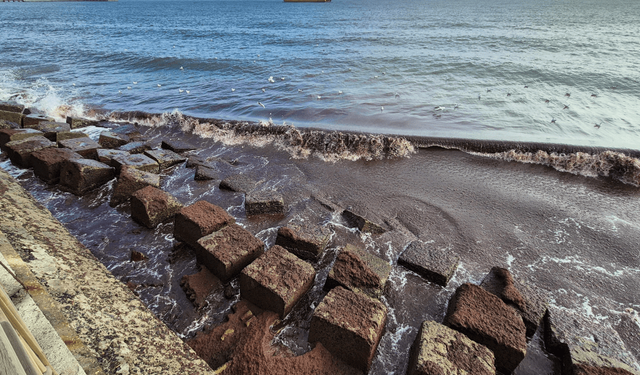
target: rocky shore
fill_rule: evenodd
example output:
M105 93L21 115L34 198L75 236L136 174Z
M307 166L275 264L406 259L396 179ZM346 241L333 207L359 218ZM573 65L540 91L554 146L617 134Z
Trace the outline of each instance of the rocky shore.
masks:
M220 173L236 161L198 155L198 146L169 136L158 138L153 129L135 124L72 118L61 124L39 115L24 114L26 109L6 102L0 106L0 147L16 168L31 169L36 177L58 189L82 197L100 190L110 192L109 205L128 212L132 220L149 230L169 230L179 256L196 259L198 272L179 276L184 293L199 311L218 297L234 303L223 322L212 322L183 342L149 312L131 290L141 293L136 283L125 284L115 279L65 228L34 202L4 171L1 175L2 230L59 304L73 327L106 373L152 373L281 374L289 373L312 374L381 373L374 365L375 357L389 355L395 345L383 340L406 297L391 288L400 274L412 276L416 288L428 287L434 298L422 302L429 313L411 310L411 344L400 356L404 362L394 373L423 374L448 373L511 374L530 358L548 361L554 374L640 374L637 355L631 348L640 343L638 317L631 312L620 321L626 328L594 331L576 317L549 303L548 291L517 277L503 264L495 264L480 278L450 282L463 263L478 255L466 253L452 242L429 241L398 215L385 217L384 212L369 210L366 204L347 205L318 190L302 199L290 191L297 182L290 180L284 188L244 174ZM169 178L176 168L193 169L193 179L241 198L233 211L204 199L186 199L163 189L160 180ZM392 158L409 146L401 138L369 143L366 147ZM292 327L303 350L294 350L276 339ZM104 128L96 141L81 131L87 126ZM130 260L144 262L146 249L138 247ZM254 228L275 228L269 236ZM327 226L327 216L341 225ZM366 144L356 136L351 142ZM441 227L443 236L451 228Z

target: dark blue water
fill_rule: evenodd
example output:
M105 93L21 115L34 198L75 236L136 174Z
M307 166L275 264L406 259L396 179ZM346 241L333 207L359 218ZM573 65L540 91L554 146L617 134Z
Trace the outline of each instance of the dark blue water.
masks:
M594 1L551 0L515 1L486 0L426 1L337 0L320 4L292 4L276 0L254 1L124 1L105 3L0 3L0 100L18 95L18 99L60 117L96 106L111 110L178 111L195 116L249 120L269 120L303 126L409 135L548 142L639 149L640 134L640 22L640 2L632 0Z

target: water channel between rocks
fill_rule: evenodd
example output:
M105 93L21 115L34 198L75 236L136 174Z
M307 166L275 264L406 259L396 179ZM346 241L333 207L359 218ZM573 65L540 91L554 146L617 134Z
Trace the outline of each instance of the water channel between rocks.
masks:
M389 309L389 318L370 374L405 373L410 349L421 322L427 319L442 322L451 293L464 282L479 283L493 266L507 267L515 276L542 289L554 306L579 314L593 321L595 332L598 325L614 327L625 308L640 309L640 292L637 281L640 274L640 256L636 245L640 242L640 189L606 178L590 178L559 172L545 166L507 162L440 148L422 149L406 158L327 162L315 157L295 158L271 144L226 144L168 127L143 127L147 139L158 147L163 138L180 138L200 147L186 155L212 159L218 173L218 180L194 181L194 171L182 164L161 172L161 188L176 197L185 206L202 199L222 207L240 224L271 247L279 227L294 219L325 226L334 233L323 257L313 265L318 273L313 288L284 320L285 328L273 339L300 355L312 349L306 340L312 312L324 295L322 287L338 251L348 243L361 245L393 266L382 300ZM173 223L163 223L152 231L132 221L128 202L112 209L108 203L113 187L113 182L80 198L39 181L31 171L18 169L5 160L1 164L118 278L135 286L134 291L163 322L185 339L193 337L198 330L222 322L240 296L237 277L230 282L235 298L225 298L222 287L213 292L203 310L196 310L180 286L181 276L198 272L194 253L173 240ZM446 289L431 283L395 263L407 244L416 239L433 243L435 247L460 255L461 263ZM276 190L284 196L287 210L283 217L246 218L243 194L218 189L219 180L239 173L259 181L258 189ZM559 361L544 352L538 332L529 344L527 356L515 374L559 374ZM391 230L381 235L368 235L347 227L340 215L327 206L356 209ZM146 254L148 261L130 262L131 249ZM91 134L95 139L102 129L94 128Z

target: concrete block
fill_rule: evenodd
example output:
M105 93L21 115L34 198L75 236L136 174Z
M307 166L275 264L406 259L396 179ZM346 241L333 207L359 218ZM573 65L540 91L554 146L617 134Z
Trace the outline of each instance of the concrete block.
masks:
M151 149L151 147L147 142L143 141L134 141L136 142L131 142L122 146L121 146L117 149L120 150L128 152L131 154L139 154Z
M31 155L33 152L47 148L55 147L55 144L42 136L36 136L20 140L8 142L5 146L8 155L14 165L23 168L31 168Z
M183 206L170 194L152 186L148 186L134 192L131 196L131 214L133 219L137 222L149 228L154 228L159 224L172 218Z
M233 277L262 254L264 250L264 243L249 232L236 224L230 224L217 231L203 237L197 241L198 246L195 248L197 260L223 281L227 281Z
M103 131L100 135L98 143L104 148L115 149L126 144L130 142L130 138L125 134L121 134L115 133L111 131Z
M0 111L4 111L18 113L23 113L25 109L25 106L11 101L0 101Z
M64 162L61 169L60 180L60 185L77 195L83 195L88 192L101 186L115 177L115 172L114 168L92 159L71 159Z
M23 123L22 123L24 128L32 128L36 126L41 122L55 122L55 119L49 116L38 114L30 114L23 117Z
M315 261L320 258L331 237L331 231L324 227L307 222L291 222L284 226L279 228L278 230L275 244L281 246L302 259Z
M283 196L275 191L270 190L260 191L255 191L255 190L246 194L245 199L245 209L247 216L264 215L283 215L285 212L285 206Z
M216 289L222 289L222 282L205 267L202 267L201 271L195 274L189 275L184 275L181 280L180 284L188 298L192 301L196 308L201 309L206 305L206 298Z
M349 209L343 210L342 216L350 227L358 228L362 232L374 234L381 234L387 231L381 224L375 223L362 215L357 213Z
M67 115L66 122L70 125L71 129L75 129L90 126L95 126L99 125L100 122L97 120L93 120L85 118L68 116Z
M0 148L5 151L5 145L10 142L15 141L21 140L32 137L39 136L44 136L43 133L34 129L0 129Z
M2 119L0 119L0 129L18 129L22 127L17 123L9 121Z
M198 246L197 242L200 238L217 231L225 226L235 222L235 219L232 217L222 208L205 201L198 201L191 205L183 208L175 217L174 226L174 237L194 248Z
M45 137L53 142L57 142L57 134L61 132L67 132L71 130L68 124L59 122L41 122L36 125L29 126L32 128L41 131Z
M129 199L133 193L148 186L152 186L158 188L160 187L160 175L124 166L121 170L117 181L114 187L113 193L109 203L111 207L114 207L129 200Z
M436 248L431 244L416 240L409 244L398 260L398 264L403 266L419 274L430 282L446 287L449 281L454 274L459 264L459 257L455 254L450 252L446 252Z
M81 159L82 156L68 149L51 147L36 151L31 154L31 164L34 170L34 174L42 180L49 184L54 184L59 183L61 167L66 160L73 159Z
M240 283L241 297L251 302L260 308L276 312L282 320L312 286L315 278L315 272L313 267L281 247L276 245L265 253L242 270L240 276Z
M162 150L149 150L144 152L145 155L156 161L159 165L161 169L165 169L177 164L182 163L188 159L170 150L160 149Z
M102 149L102 148L97 150L98 161L113 166L113 158L116 157L125 157L129 155L129 153L125 151L116 150L110 149Z
M131 154L129 155L123 155L121 156L117 155L112 158L112 166L116 168L116 172L119 173L121 168L125 165L134 168L144 171L154 173L159 173L159 166L157 162L146 156L141 154Z
M59 148L67 148L81 155L86 158L91 159L98 160L97 150L102 147L98 143L87 137L88 138L76 138L63 140L58 143Z
M22 127L24 115L22 113L18 113L10 111L6 111L0 110L0 120L4 120L10 122L15 123Z
M387 318L387 307L377 299L371 298L361 293L348 290L341 287L337 287L331 290L317 307L313 313L309 335L309 342L321 342L328 351L348 364L367 373L369 370L378 345L383 333Z
M340 286L348 289L362 292L374 298L380 298L390 274L391 269L391 265L382 259L352 245L348 244L337 256L333 266L328 275L324 288L327 290Z
M82 132L74 131L64 131L62 132L58 132L56 135L56 140L54 140L58 143L64 140L80 138L88 138L90 137L86 134Z
M204 181L215 180L217 177L219 172L217 169L201 165L197 165L194 177L194 180L199 181Z
M222 180L219 185L220 189L246 193L251 191L255 189L257 185L257 181L247 176L243 175L233 175Z
M184 141L175 139L174 140L170 139L164 139L161 144L161 148L170 150L177 153L180 153L188 151L196 150L198 146L196 146Z

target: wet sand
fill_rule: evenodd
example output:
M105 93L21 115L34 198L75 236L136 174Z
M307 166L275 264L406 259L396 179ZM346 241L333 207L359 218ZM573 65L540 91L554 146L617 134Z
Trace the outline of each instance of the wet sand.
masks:
M181 138L200 146L192 155L211 159L218 172L218 179L206 182L193 180L194 171L183 164L162 173L161 187L186 205L202 199L225 208L238 222L268 245L274 244L277 228L294 219L309 221L329 228L334 236L323 258L313 265L320 274L312 290L284 321L284 329L272 340L298 355L311 351L307 338L312 309L324 295L321 287L338 250L348 243L360 244L394 266L382 300L390 309L389 319L370 374L404 373L411 345L421 322L427 318L442 322L449 299L456 287L466 282L479 283L493 266L506 267L518 278L543 290L552 305L590 319L594 333L605 327L616 327L625 308L640 309L640 292L637 287L640 274L640 255L636 246L640 241L640 189L609 178L579 176L554 170L547 166L509 162L442 148L419 149L408 157L375 160L340 160L328 162L315 157L298 158L274 144L253 139L250 144L227 138L227 144L181 132L178 127L143 128L151 143L158 146L163 137ZM135 284L134 292L163 321L183 338L190 338L206 327L222 323L239 297L237 279L228 284L235 297L228 299L220 289L208 297L209 305L197 311L179 286L181 276L198 272L193 252L174 243L172 223L163 224L151 231L131 221L127 203L112 209L108 204L112 186L107 185L81 199L39 182L30 171L21 171L4 162L0 165L8 170L80 240L118 279ZM416 239L433 243L439 248L461 256L459 268L446 289L430 283L395 263L407 244ZM260 182L258 189L277 190L285 197L286 215L248 220L244 211L244 195L218 189L219 180L235 174L248 175ZM557 359L545 353L537 336L529 344L528 354L515 374L559 374ZM367 235L348 227L338 212L349 207L388 230L384 235ZM150 259L143 263L129 262L131 249L145 253Z

